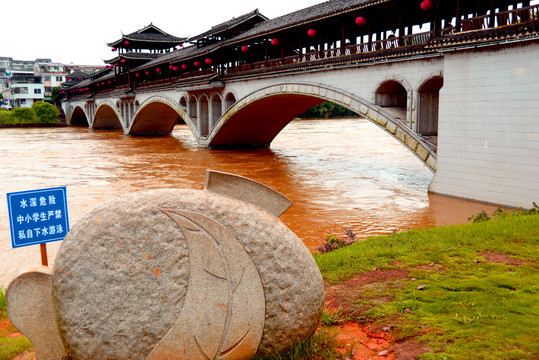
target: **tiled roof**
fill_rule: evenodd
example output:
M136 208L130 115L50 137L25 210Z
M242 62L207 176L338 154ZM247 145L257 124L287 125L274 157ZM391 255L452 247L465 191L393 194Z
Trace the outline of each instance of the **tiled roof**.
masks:
M151 60L163 55L163 54L158 53L138 52L126 52L128 53L123 53L109 60L105 60L104 62L109 64L114 63L120 61L122 58L130 60L147 60L145 61Z
M258 17L261 22L269 20L263 15L259 13L258 9L250 12L217 25L211 27L211 29L203 33L193 37L188 40L195 41L202 38L214 35L235 27L253 18Z
M125 40L143 42L159 43L170 44L170 43L177 44L186 41L186 38L180 38L169 34L163 31L154 25L150 24L144 28L136 31L132 33L126 35L122 35L122 38L113 42L107 44L108 46L113 47L122 47Z
M273 33L296 26L313 22L340 14L355 11L378 4L390 2L392 0L330 0L280 17L259 23L253 28L233 38L198 48L195 46L190 46L180 50L164 55L149 62L139 68L146 68L161 63L179 61L205 55L219 48L262 36ZM197 36L197 38L208 33L207 32Z
M74 79L85 79L89 77L89 75L79 70L77 70L72 73L66 76L69 78Z

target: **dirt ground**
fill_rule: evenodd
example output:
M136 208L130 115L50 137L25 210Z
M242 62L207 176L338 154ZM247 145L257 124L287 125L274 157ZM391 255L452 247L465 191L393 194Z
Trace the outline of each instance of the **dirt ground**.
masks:
M416 359L420 354L430 350L413 339L394 339L391 334L392 324L389 318L386 323L370 323L349 321L334 327L338 334L336 338L341 347L338 349L344 354L350 354L349 359L358 360L385 359L396 360L409 360ZM386 302L393 299L382 291L375 293L377 289L381 289L391 286L398 286L399 282L408 281L409 273L404 270L383 270L373 269L373 271L358 275L342 283L331 285L326 285L326 309L342 311L342 317L354 317L354 314L371 309L373 302ZM366 297L362 290L371 289L370 294Z

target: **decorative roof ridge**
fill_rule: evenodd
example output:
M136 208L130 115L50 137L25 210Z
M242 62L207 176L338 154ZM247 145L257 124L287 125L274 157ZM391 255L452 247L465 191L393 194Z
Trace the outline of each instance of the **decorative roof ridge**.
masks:
M117 40L107 43L107 46L114 47L119 47L124 40L130 40L134 41L141 40L140 36L148 36L163 37L163 39L157 39L149 40L145 39L145 41L158 42L181 42L186 41L186 37L177 37L166 32L162 30L158 27L150 23L150 24L141 29L135 31L128 34L124 34L122 30L121 32L122 36ZM154 29L158 33L146 33L145 31L150 29Z
M259 12L258 7L257 9L233 18L213 26L208 30L202 33L197 35L190 38L191 41L197 40L206 36L224 31L230 28L248 20L256 16L260 16L264 21L264 22L270 20L269 18Z

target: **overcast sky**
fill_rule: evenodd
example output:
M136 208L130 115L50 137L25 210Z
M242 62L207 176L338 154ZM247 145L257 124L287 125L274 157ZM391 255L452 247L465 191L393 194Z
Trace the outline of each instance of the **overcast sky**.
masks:
M109 59L115 56L106 44L120 38L122 33L127 34L142 28L151 23L171 34L179 37L194 36L207 30L212 26L257 9L264 15L273 18L325 1L321 0L160 0L149 1L133 0L128 1L118 0L58 0L54 1L32 0L0 0L0 56L23 60L34 60L38 58L50 58L53 62L72 63L82 65L103 65L102 59Z

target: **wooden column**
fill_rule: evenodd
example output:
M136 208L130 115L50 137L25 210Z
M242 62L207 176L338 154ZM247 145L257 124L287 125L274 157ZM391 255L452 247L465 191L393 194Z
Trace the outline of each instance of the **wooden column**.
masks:
M489 22L488 26L489 28L493 28L495 24L495 10L494 1L492 0L490 0L489 6L490 10Z
M127 64L128 74L128 83L130 88L133 89L132 79L131 74L130 62L128 60Z
M456 31L454 32L460 32L462 31L461 27L461 23L460 6L460 0L457 0L456 3L456 15L455 13L456 19L456 25L455 23Z
M342 23L341 28L341 56L345 54L345 42L346 38L345 29L345 25L346 24Z
M265 42L265 67L268 67L268 44L269 43Z

